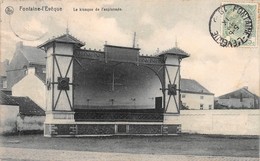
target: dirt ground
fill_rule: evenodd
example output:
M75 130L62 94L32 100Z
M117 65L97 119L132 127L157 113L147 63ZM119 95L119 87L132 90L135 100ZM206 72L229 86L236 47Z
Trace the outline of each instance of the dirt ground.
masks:
M259 137L248 137L226 136L198 135L193 135L183 134L176 136L122 136L75 138L47 138L42 135L31 135L9 136L0 136L1 143L0 147L16 148L39 149L48 150L46 149L77 151L94 152L117 153L140 154L176 155L185 155L208 156L217 156L240 157L248 157L259 158Z

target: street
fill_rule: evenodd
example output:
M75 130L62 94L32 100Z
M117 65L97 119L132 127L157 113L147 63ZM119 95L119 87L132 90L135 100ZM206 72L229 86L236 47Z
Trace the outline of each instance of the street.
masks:
M1 136L0 158L4 161L13 161L36 160L85 160L117 161L127 160L125 161L139 160L143 161L147 160L151 161L162 160L217 160L240 160L259 160L259 141L258 137L217 136L203 135L191 135L183 134L176 136L154 136L150 137L138 136L124 136L102 137L74 138L47 138L40 135Z

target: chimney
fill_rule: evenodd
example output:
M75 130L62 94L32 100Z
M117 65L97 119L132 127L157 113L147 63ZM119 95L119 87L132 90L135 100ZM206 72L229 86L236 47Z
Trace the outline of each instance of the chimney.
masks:
M28 69L27 74L35 74L36 70L35 67L28 67L27 71Z
M24 42L20 41L16 43L16 48L22 48L23 47L23 43Z
M248 86L244 86L243 88L248 90Z

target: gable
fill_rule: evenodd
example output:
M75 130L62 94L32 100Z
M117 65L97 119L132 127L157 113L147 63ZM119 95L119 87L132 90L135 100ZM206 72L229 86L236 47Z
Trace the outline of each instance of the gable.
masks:
M8 71L16 71L21 70L25 67L27 67L31 64L36 65L40 65L45 66L46 64L46 53L42 50L35 47L29 46L19 46L21 47L17 48L12 59L11 59L10 63L8 67Z
M45 109L45 85L43 81L35 74L31 73L27 73L29 74L27 75L13 86L12 89L13 96L26 96L33 100L33 101L43 109Z
M7 72L17 71L18 73L18 71L23 69L25 66L29 66L29 62L26 57L22 54L20 50L16 50L14 54L12 59L11 60L9 65L7 69Z
M41 50L35 47L29 46L25 46L21 44L18 46L17 47L12 59L11 60L7 70L7 79L8 89L11 89L14 84L15 84L23 78L26 74L26 69L31 66L37 67L37 72L38 70L38 69L45 68L46 64L46 58L45 60L46 54L43 50ZM44 76L40 77L44 79Z
M21 87L26 87L28 88L34 86L44 86L44 82L46 81L44 81L40 78L39 77L36 73L34 74L29 73L27 74L20 80L15 84L13 85L12 89L14 89L18 87L18 86ZM33 82L33 85L30 83Z

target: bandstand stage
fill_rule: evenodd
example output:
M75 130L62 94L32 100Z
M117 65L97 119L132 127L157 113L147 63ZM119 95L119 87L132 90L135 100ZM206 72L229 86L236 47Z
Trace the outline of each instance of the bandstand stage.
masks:
M85 44L68 33L63 35L49 40L37 47L42 49L47 53L46 74L46 119L44 125L44 136L49 137L60 137L114 135L169 135L181 133L181 126L179 122L180 102L180 64L182 59L190 56L180 49L175 48L165 51L154 56L146 56L140 55L140 48L109 45L104 45L104 51L82 49Z

